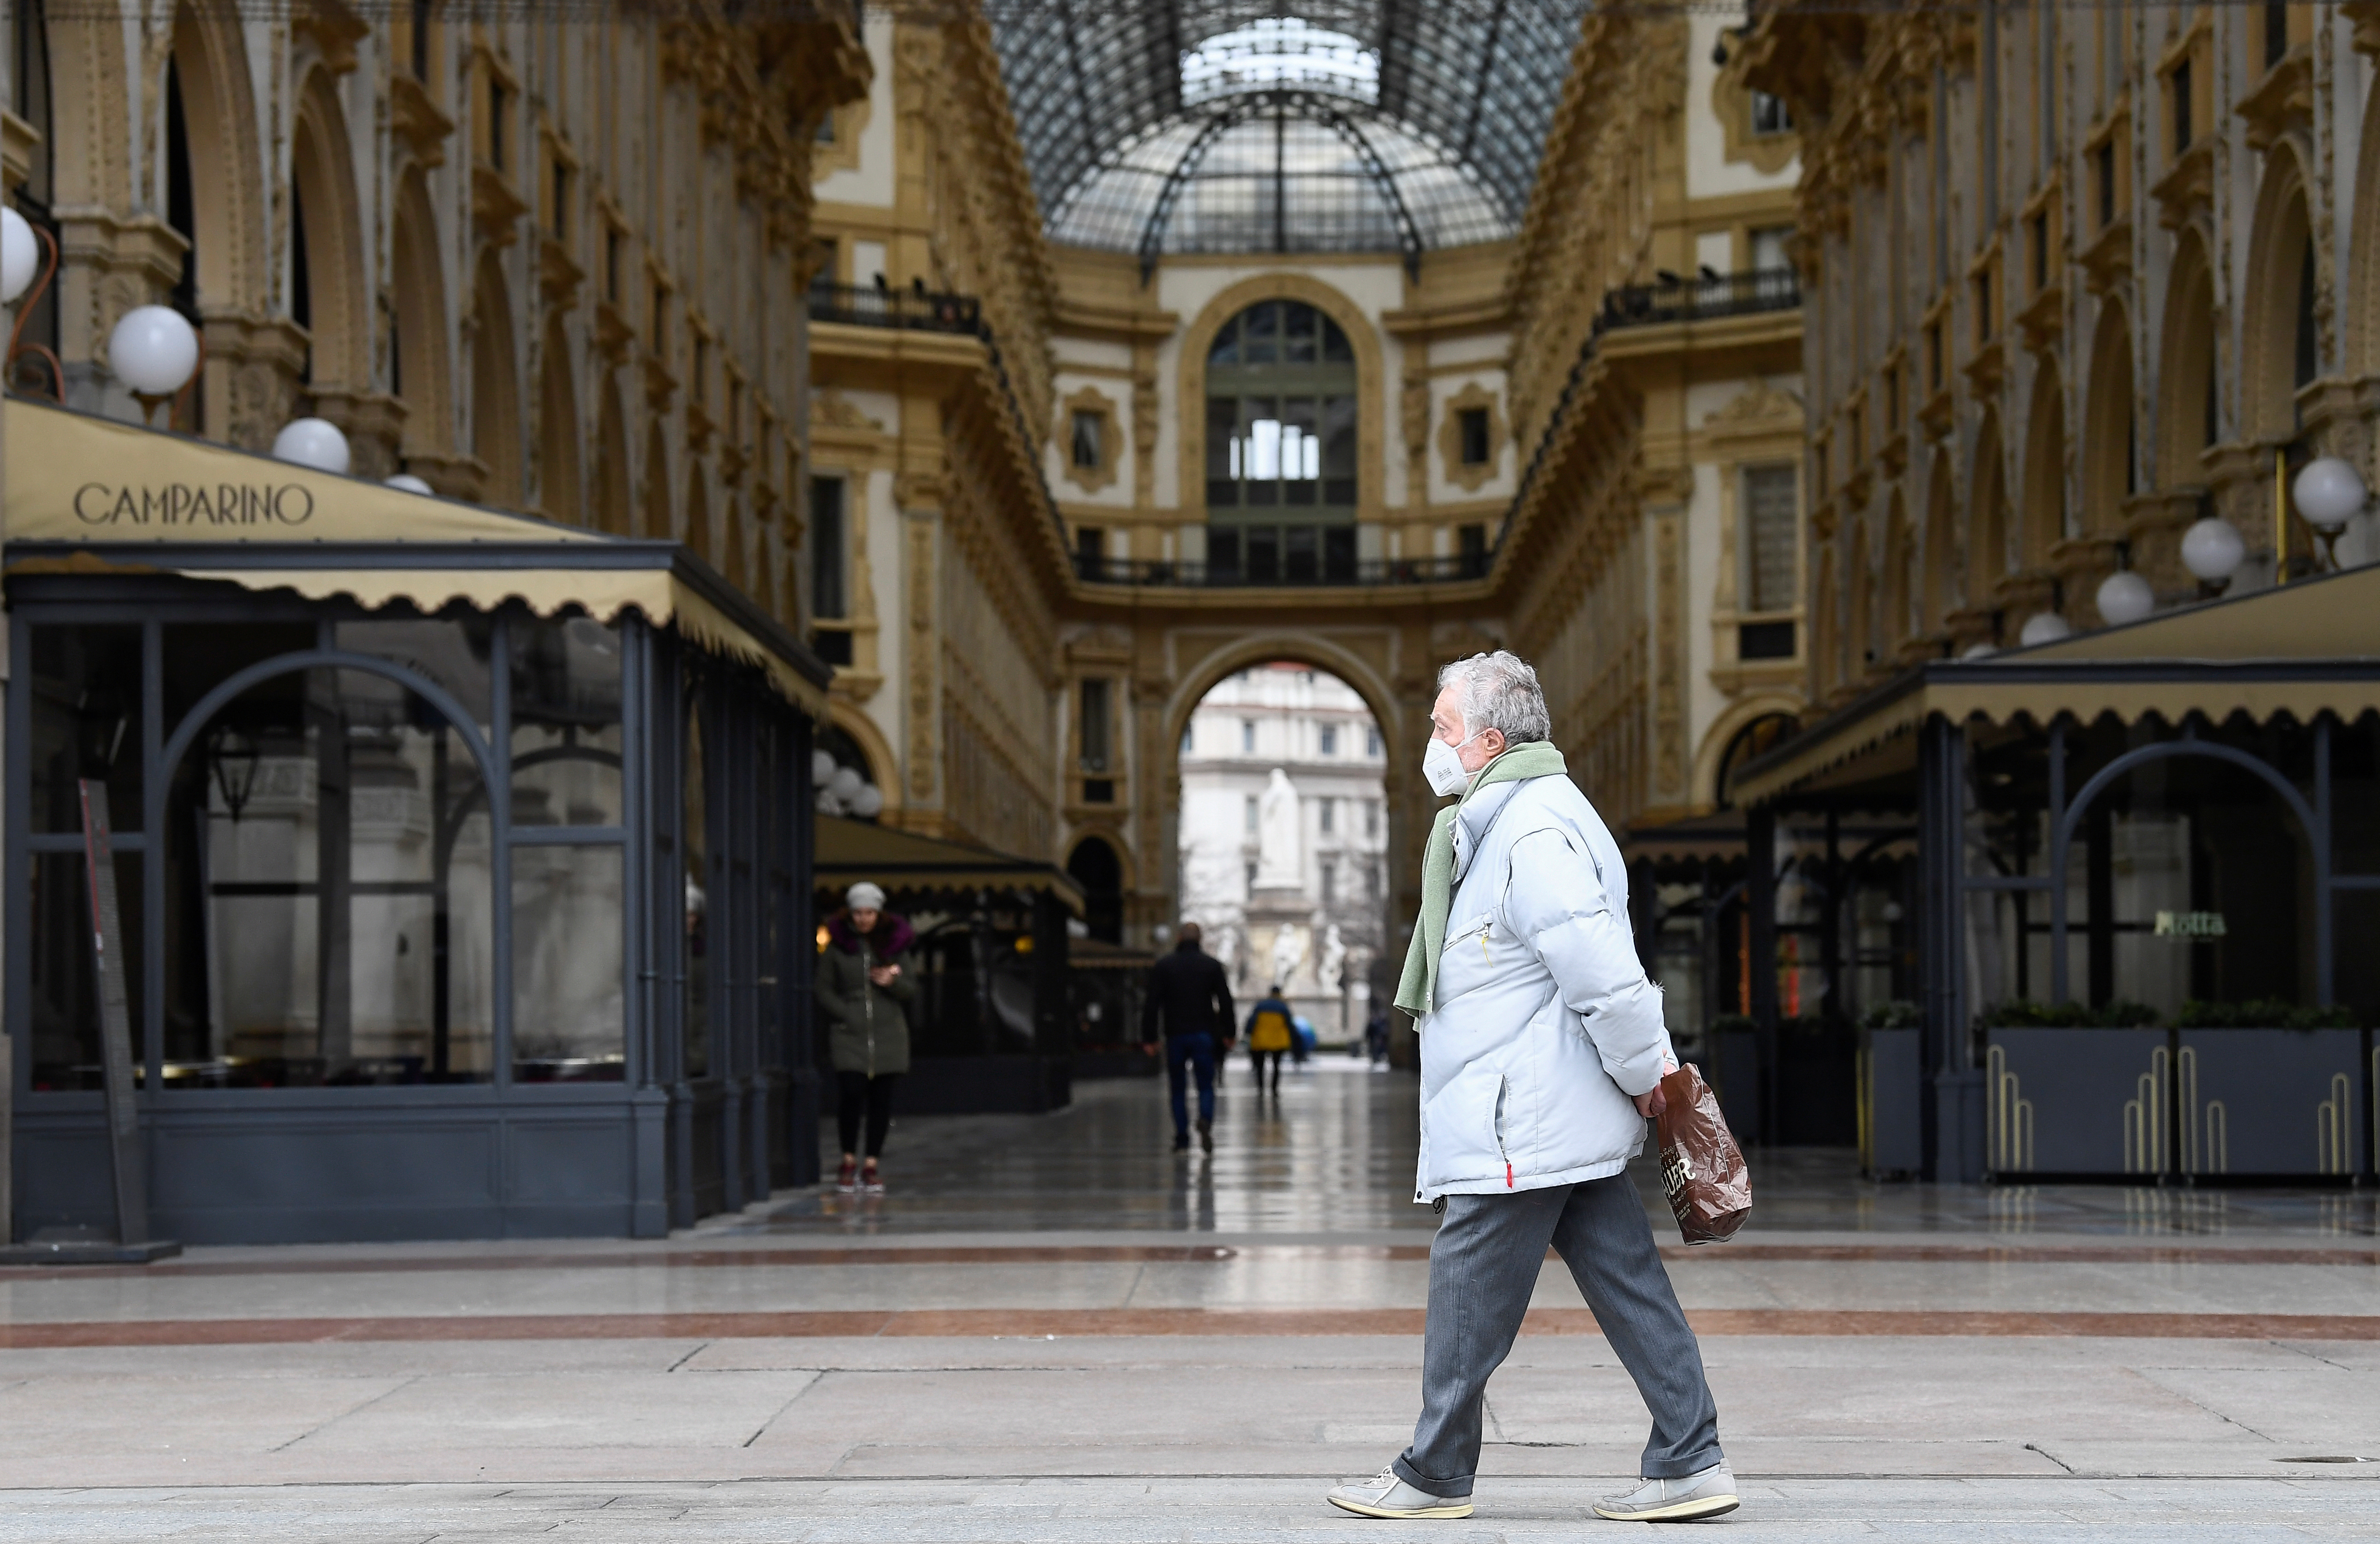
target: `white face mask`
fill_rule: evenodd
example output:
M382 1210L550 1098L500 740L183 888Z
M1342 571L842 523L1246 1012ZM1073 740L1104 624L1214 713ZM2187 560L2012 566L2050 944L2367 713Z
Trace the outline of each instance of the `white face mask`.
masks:
M1452 796L1464 791L1475 774L1463 765L1458 752L1461 748L1433 737L1427 746L1423 764L1424 776L1439 797ZM1479 736L1475 735L1461 744L1465 747Z

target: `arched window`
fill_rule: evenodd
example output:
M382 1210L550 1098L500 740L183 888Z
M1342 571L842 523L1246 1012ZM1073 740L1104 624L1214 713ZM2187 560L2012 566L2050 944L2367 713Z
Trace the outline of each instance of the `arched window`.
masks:
M1354 520L1357 500L1357 371L1352 344L1340 325L1312 305L1292 300L1263 300L1225 322L1209 348L1207 371L1207 491L1209 576L1219 583L1311 582L1323 577L1353 578L1355 561Z

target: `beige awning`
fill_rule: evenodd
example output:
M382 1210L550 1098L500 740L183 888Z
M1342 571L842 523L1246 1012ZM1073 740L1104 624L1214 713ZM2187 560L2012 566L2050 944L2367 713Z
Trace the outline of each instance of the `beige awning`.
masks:
M2172 723L2195 712L2217 722L2241 711L2259 722L2284 713L2304 722L2326 711L2346 719L2380 709L2380 564L2226 601L2188 607L2129 625L1970 661L1927 663L1853 702L1747 765L1730 790L1740 807L1846 782L1869 782L1915 768L1913 730L1936 713L1960 723L1977 717L2001 724L2022 716L2041 723L2065 714L2085 723L2109 713L2127 723L2155 714Z
M846 819L819 815L815 821L814 875L819 885L834 890L862 880L871 880L886 889L1020 889L1050 892L1076 916L1084 912L1084 896L1076 881L1061 868L971 845Z
M263 590L288 590L311 599L348 598L370 609L402 601L430 612L458 601L486 611L516 601L542 616L574 606L606 623L631 607L649 620L764 669L786 696L816 715L825 712L825 687L794 658L799 647L759 614L739 620L737 598L673 542L631 541L545 520L321 472L204 441L12 397L5 402L6 524L10 572L70 571L169 572Z

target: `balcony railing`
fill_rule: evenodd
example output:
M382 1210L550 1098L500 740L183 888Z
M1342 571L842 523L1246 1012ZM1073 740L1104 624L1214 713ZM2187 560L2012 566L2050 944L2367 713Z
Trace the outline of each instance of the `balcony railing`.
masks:
M1410 559L1371 559L1332 562L1323 555L1301 561L1293 555L1273 564L1245 562L1235 565L1177 561L1075 558L1076 577L1086 583L1152 588L1359 588L1458 582L1486 577L1490 564L1489 553Z
M901 288L816 284L808 291L808 315L812 322L944 333L976 336L985 336L978 299L973 296L929 291L915 287Z
M1794 310L1802 304L1797 271L1790 267L1665 280L1655 285L1625 286L1608 294L1597 331Z

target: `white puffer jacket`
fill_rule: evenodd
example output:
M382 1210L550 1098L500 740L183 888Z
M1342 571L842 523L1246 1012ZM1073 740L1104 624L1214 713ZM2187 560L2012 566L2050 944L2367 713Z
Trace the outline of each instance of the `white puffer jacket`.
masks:
M1415 1200L1552 1186L1620 1173L1643 1146L1646 1129L1631 1099L1656 1087L1671 1052L1658 989L1648 980L1636 955L1628 918L1625 869L1615 841L1585 796L1567 776L1545 776L1487 787L1461 808L1455 828L1454 893L1430 1011L1418 1024L1422 1065L1421 1145Z

